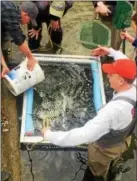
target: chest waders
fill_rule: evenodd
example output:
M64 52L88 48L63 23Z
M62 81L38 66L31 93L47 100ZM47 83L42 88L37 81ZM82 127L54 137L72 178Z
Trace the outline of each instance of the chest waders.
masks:
M120 96L112 100L112 101L121 100L125 101L132 105L133 106L132 113L134 109L134 111L133 119L130 124L130 125L127 126L126 129L118 130L114 130L108 134L107 134L103 136L97 141L95 143L89 144L88 149L88 161L90 170L95 177L101 176L106 180L111 177L110 176L111 168L112 163L116 160L119 160L121 157L123 153L127 151L131 142L131 136L135 127L136 121L137 112L136 109L136 102L133 100L129 98L124 96Z

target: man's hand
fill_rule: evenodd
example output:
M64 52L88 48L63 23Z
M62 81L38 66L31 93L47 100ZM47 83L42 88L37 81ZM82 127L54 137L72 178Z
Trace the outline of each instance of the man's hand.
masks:
M100 47L98 48L97 48L91 51L91 56L104 56L109 54L110 52L109 48L107 47L98 46Z
M56 20L51 20L50 24L52 29L55 31L60 28L60 21L58 20L54 21Z
M38 61L33 57L31 58L29 58L27 62L27 67L31 72L33 70L37 62L38 64Z
M3 66L5 67L2 67L1 78L4 78L4 74L5 75L10 71L8 67L7 66Z
M30 49L29 49L27 41L26 40L19 46L19 50L23 53L26 58L27 56L28 61L27 62L27 66L30 71L32 71L33 70L36 63L38 63L38 62L34 57Z
M1 78L4 78L4 75L8 73L10 71L7 65L3 55L2 56L1 63L2 67ZM2 55L2 50L1 53Z
M34 36L37 41L39 34L40 30L41 32L41 27L39 30L32 29L28 31L28 34L32 39Z
M132 43L135 41L135 38L131 36L128 32L122 32L120 33L121 39L125 39Z
M103 2L99 2L98 1L97 6L95 10L95 12L101 14L103 16L109 16L107 15L111 14L111 12L108 7L108 6L103 3Z

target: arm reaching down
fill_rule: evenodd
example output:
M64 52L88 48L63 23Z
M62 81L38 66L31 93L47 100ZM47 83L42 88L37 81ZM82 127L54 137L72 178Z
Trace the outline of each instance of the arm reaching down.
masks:
M24 41L20 46L19 44L19 48L22 53L28 58L28 61L27 66L29 70L33 70L35 65L37 62L37 61L32 54L30 50L26 41Z
M2 68L1 77L3 78L5 74L6 74L10 71L7 65L3 56L2 54L2 61L1 59Z

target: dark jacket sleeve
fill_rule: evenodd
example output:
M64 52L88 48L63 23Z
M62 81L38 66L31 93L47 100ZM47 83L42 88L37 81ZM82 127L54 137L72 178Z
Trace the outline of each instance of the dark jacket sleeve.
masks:
M137 47L137 38L135 38L134 42L132 44L136 49Z
M65 1L66 5L66 9L68 10L68 9L72 8L74 1Z
M42 25L40 20L39 22L36 18L37 26L33 26L31 22L30 21L29 27L32 27L28 29L31 29L33 28L35 30L40 30L38 29L42 28Z
M102 1L104 4L114 6L116 5L116 1ZM96 8L97 7L97 3L100 1L92 1L94 7ZM133 6L135 3L135 1L129 1Z
M74 1L65 1L66 6L63 16L65 15L70 8L72 8Z
M8 31L10 35L13 40L14 43L19 46L20 45L25 41L26 36L24 35L22 30L20 26L20 16L18 12L16 12L13 10L14 12L11 11L10 14L6 20L5 18L5 23ZM4 14L5 13L9 14L7 13L10 13L5 11L9 11L7 10L5 10Z
M56 21L60 19L59 17L49 14L50 20L52 20Z
M96 8L97 7L97 3L100 1L92 1L94 7Z
M17 25L17 24L13 27L11 27L10 34L13 39L13 42L17 45L19 46L25 41L26 37L23 33L22 29L21 29L20 25Z
M115 6L116 5L116 1L102 1L104 4L111 6ZM96 8L97 7L97 3L101 1L93 1L92 2L94 7Z

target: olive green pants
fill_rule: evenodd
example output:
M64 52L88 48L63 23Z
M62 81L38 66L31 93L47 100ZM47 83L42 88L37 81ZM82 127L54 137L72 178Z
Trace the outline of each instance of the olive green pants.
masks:
M104 177L105 180L107 177L111 162L115 160L116 159L120 158L123 153L128 150L129 147L131 142L131 136L129 136L125 141L125 142L120 145L111 147L112 148L106 148L100 147L97 143L89 144L88 149L88 161L89 167L91 171L94 176L100 176Z
M117 30L112 24L112 21L102 20L102 23L106 25L107 27L111 29L111 47L117 50L119 50L122 42L122 40L120 36L120 34L121 30Z

